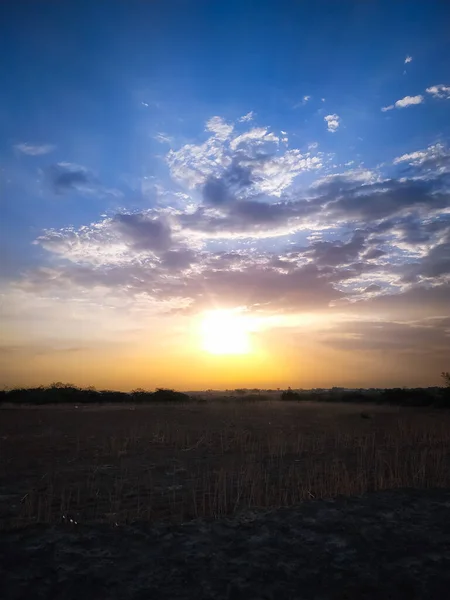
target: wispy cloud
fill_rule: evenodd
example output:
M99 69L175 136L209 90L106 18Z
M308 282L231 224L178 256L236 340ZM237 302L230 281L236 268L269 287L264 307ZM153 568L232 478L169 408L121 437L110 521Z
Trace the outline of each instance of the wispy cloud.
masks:
M442 84L438 84L430 87L426 89L426 93L430 94L434 97L437 98L450 99L450 86L447 86Z
M294 109L303 106L308 103L311 99L312 97L309 95L305 95L300 102L296 103L293 107Z
M396 101L395 103L381 108L381 112L386 112L395 108L399 109L404 108L415 105L421 104L425 101L423 95L417 95L415 96L406 96L401 99Z
M255 116L255 112L251 111L249 112L238 119L239 122L248 122L253 120Z
M173 138L166 134L162 132L158 132L154 137L155 140L161 143L169 143L169 144L173 142Z
M336 114L332 114L325 116L324 119L326 122L328 131L333 133L336 132L340 125L340 117Z
M50 153L55 150L56 146L52 144L44 144L40 145L32 144L26 142L24 143L15 144L14 148L18 151L24 154L31 156L37 156L44 155Z

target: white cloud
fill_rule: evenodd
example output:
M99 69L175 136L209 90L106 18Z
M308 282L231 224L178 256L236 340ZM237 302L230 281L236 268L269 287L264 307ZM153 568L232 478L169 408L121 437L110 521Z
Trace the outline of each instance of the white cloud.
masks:
M274 133L269 133L267 128L260 127L258 128L254 128L249 131L234 138L230 143L230 147L234 152L240 147L248 145L250 143L252 145L260 145L268 142L272 142L278 145L279 139Z
M294 179L302 172L320 169L323 165L323 153L313 155L310 151L302 153L298 148L286 150L284 145L289 141L285 131L282 140L283 145L280 150L280 138L265 127L253 128L231 139L218 139L216 134L201 145L186 145L176 151L168 151L167 160L172 176L178 181L193 190L202 188L203 197L207 196L215 199L220 197L222 202L226 199L248 199L262 193L278 197L291 185Z
M55 146L51 144L35 145L28 143L20 143L13 146L16 150L24 154L32 156L38 156L47 154L51 152L55 149Z
M331 114L326 116L325 115L324 119L327 123L327 127L328 131L333 133L336 132L340 125L340 117L336 114Z
M248 122L254 119L255 113L252 111L249 112L238 119L239 122Z
M450 86L447 86L442 84L438 84L430 87L426 89L426 93L431 94L433 97L438 98L450 99Z
M449 156L449 153L446 149L443 144L438 143L428 147L427 149L415 151L410 153L405 154L394 159L393 164L399 164L404 162L408 162L409 164L417 166L422 165L425 161L434 160L445 158Z
M406 107L420 104L424 102L424 97L421 95L417 95L415 96L406 96L392 104L381 108L381 112L386 112L395 108L404 108Z
M204 143L198 145L192 144L188 144L176 151L170 150L166 157L172 176L177 180L186 184L189 188L193 189L204 183L209 176L218 176L231 162L225 151L225 147L222 140L218 139L217 136L213 136Z
M303 98L303 102L306 103L311 99L311 96L309 95L305 95Z
M413 58L413 57L409 55L405 57L404 64L408 64L408 63L412 62Z
M282 155L260 163L252 170L252 175L259 180L257 186L261 192L278 197L291 185L293 181L301 172L319 169L323 166L320 157L317 156L311 157L309 153L303 154L297 149L293 149L287 151Z
M409 106L416 105L423 103L424 99L425 98L421 95L418 95L414 96L406 96L403 98L395 102L395 107L398 108L404 108Z
M230 136L234 129L234 126L226 123L224 119L218 116L214 116L207 121L206 126L206 130L210 131L214 133L217 139L222 140L226 140Z
M335 183L339 183L344 182L353 185L356 183L365 184L371 184L380 181L380 175L376 171L360 168L358 169L352 169L339 173L330 174L320 178L311 184L311 188L314 189Z

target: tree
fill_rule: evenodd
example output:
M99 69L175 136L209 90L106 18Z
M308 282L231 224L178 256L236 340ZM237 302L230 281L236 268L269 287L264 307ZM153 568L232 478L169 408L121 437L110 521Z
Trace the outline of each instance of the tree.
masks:
M448 388L450 388L450 372L443 372L442 371L441 376L444 381L444 386Z

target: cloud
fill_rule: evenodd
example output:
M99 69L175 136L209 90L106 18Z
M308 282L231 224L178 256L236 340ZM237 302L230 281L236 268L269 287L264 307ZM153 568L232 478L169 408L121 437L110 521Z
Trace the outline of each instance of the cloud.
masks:
M179 183L183 183L191 190L202 188L203 199L209 204L221 204L235 200L247 199L262 194L278 197L289 187L300 173L320 169L323 165L323 154L319 153L314 155L309 152L302 153L299 149L280 150L279 137L265 127L256 127L234 137L219 139L214 135L202 144L188 144L176 151L170 151L167 155L167 161L172 175Z
M51 166L47 172L52 186L55 193L60 194L64 193L71 189L85 189L93 183L94 183L94 178L92 173L84 167L73 163L62 162Z
M423 103L424 99L425 98L421 95L418 95L414 96L406 96L403 98L395 102L395 107L398 108L404 108L409 106L416 105Z
M336 132L340 125L340 117L336 114L331 114L326 116L325 115L324 119L327 123L327 127L328 131L333 133Z
M219 238L226 239L261 239L274 238L291 233L302 226L302 222L311 214L316 212L317 208L307 201L268 203L255 200L240 200L221 206L219 211L216 206L212 209L201 207L194 213L179 215L177 221L190 237L195 232L200 233L205 240L209 238L215 239Z
M407 64L412 62L413 58L413 57L408 55L408 57L407 55L404 61L404 64Z
M169 225L161 219L148 217L141 214L119 214L114 217L111 224L112 230L118 232L126 241L130 243L131 247L137 250L148 250L157 251L168 250L171 245L171 231Z
M293 107L295 109L305 105L306 104L312 99L312 96L308 95L305 95L300 102L296 103Z
M105 197L112 196L120 199L123 195L121 191L117 189L104 187L89 169L81 165L67 162L60 162L49 167L45 172L47 179L55 194L62 195L74 190L82 194L99 197Z
M170 144L173 142L173 138L164 133L160 132L158 132L154 137L155 140L161 143L166 143Z
M206 130L214 133L218 140L224 140L228 138L234 130L234 126L226 123L224 119L218 116L214 116L207 121L206 126Z
M411 180L398 180L392 179L365 185L357 185L348 188L336 198L329 199L330 194L326 194L326 187L322 187L320 191L325 192L323 210L329 219L355 220L362 223L369 223L375 220L380 220L415 209L425 211L445 209L448 203L447 194L440 189L440 185L437 181ZM319 197L315 202L321 202ZM333 186L333 182L330 182L329 186Z
M363 232L356 232L349 242L345 243L340 240L331 242L325 241L321 241L313 243L310 248L305 252L305 256L312 260L315 265L320 266L345 266L355 261L360 255L366 247L365 242L365 236Z
M31 156L39 156L48 154L55 150L56 146L51 144L35 145L26 142L24 143L15 144L14 148L18 151L24 154Z
M260 128L254 128L249 131L234 138L230 143L231 150L235 151L239 150L251 153L256 149L258 150L271 143L278 144L280 138L273 133L268 131L268 128L258 127Z
M415 167L414 172L418 175L422 175L428 173L434 176L450 172L450 151L443 143L437 143L425 149L419 150L396 157L392 163L396 165L404 163L408 163L410 167Z
M414 96L406 96L392 104L381 108L381 112L386 112L391 110L395 108L406 108L406 107L420 104L424 102L424 97L421 95Z
M238 119L239 122L248 122L254 119L255 115L256 114L252 111L249 112Z
M413 149L392 161L402 169L402 176L386 177L381 169L354 168L337 174L325 171L329 157L321 153L283 148L276 134L266 127L255 127L238 134L218 116L207 124L210 135L201 143L191 143L166 153L169 171L178 188L176 204L168 193L166 202L138 211L124 210L83 226L43 231L34 242L47 251L48 265L28 272L16 285L25 293L82 293L86 299L93 290L131 303L138 298L152 307L200 310L212 304L247 307L274 313L320 309L364 312L377 298L390 296L392 304L377 304L380 310L402 311L395 298L411 293L411 288L443 286L449 279L448 150L439 143L424 149ZM57 163L50 179L60 191L102 188L93 173L80 165ZM315 181L294 185L297 175L320 172Z
M446 99L450 99L450 86L447 86L442 84L438 84L430 87L426 89L426 93L430 94L434 97L437 98Z

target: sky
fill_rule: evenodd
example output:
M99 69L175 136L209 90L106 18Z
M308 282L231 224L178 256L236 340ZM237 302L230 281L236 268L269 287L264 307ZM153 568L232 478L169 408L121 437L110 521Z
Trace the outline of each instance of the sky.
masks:
M56 381L114 389L169 387L183 390L246 387L367 387L440 385L440 372L450 368L450 3L443 1L298 1L198 0L21 2L5 0L0 9L0 90L0 386L43 385Z

